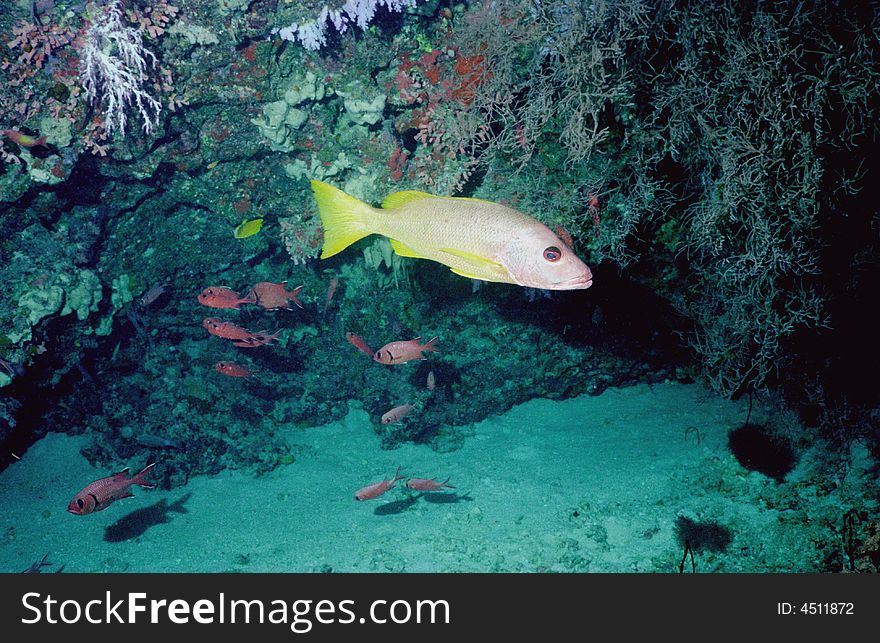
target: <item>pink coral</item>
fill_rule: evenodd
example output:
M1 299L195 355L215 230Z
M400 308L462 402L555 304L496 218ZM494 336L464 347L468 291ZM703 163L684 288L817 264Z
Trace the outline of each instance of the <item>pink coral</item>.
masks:
M52 52L72 42L73 34L68 28L49 24L43 25L27 22L13 28L14 38L6 44L8 48L20 51L17 60L18 64L13 70L9 83L13 86L20 84L24 80L42 69ZM6 61L3 66L4 70L14 66Z
M173 21L179 12L178 8L168 3L167 0L154 0L153 4L139 11L133 9L128 12L129 19L134 23L138 25L139 30L146 33L149 37L154 39L163 34L168 24Z

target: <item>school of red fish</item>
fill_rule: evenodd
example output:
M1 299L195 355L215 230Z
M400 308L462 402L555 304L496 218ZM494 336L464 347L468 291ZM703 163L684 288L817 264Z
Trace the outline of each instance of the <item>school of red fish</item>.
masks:
M303 285L288 290L286 282L258 282L243 295L227 286L209 286L196 296L197 302L209 308L239 310L245 305L259 306L267 310L294 310L290 303L302 310L303 305L299 298ZM128 477L128 468L113 475L93 481L75 495L68 506L68 512L77 515L86 515L103 510L117 500L132 497L131 486L135 485L149 489L154 488L145 479L155 463L151 463L134 476ZM345 337L352 345L378 363L389 366L427 359L422 353L440 351L435 346L438 336L420 345L420 339L390 341L374 352L361 336L348 332ZM212 335L228 340L237 348L255 348L271 345L279 336L281 331L253 331L218 317L206 317L201 325ZM397 481L403 479L399 467L393 477L363 487L354 493L354 499L360 501L375 499L394 488ZM423 494L456 488L448 480L441 482L432 479L415 477L407 480L406 488ZM254 377L254 372L246 366L222 359L214 364L214 370L224 376L247 380ZM383 425L399 423L417 408L414 404L405 403L391 409L382 415L380 420ZM322 314L326 314L340 281L335 277L330 283L324 302ZM426 390L433 391L436 384L434 373L430 370L426 382Z

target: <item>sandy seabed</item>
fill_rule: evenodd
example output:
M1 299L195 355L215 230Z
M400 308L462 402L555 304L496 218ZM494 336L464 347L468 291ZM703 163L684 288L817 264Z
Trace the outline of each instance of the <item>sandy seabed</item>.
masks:
M93 468L81 454L89 438L51 433L33 445L21 459L0 474L0 572L19 572L48 553L46 572L463 572L544 571L573 572L678 572L683 550L674 530L677 516L719 523L734 536L724 552L696 552L696 571L820 571L821 548L833 548L833 520L860 498L861 483L842 481L835 491L822 490L813 482L816 458L807 453L783 484L742 468L727 448L727 433L744 422L749 402L721 400L699 385L670 383L617 389L563 401L536 399L471 427L461 449L444 454L413 444L383 451L367 415L355 403L343 421L308 429L291 429L287 437L297 460L259 478L237 470L193 478L186 486L168 491L133 488L134 496L86 517L66 513L67 503L85 484L114 472ZM402 481L380 498L362 503L352 499L357 488L392 475L399 465L406 476L447 479L457 488L447 493L421 494L407 490ZM129 462L134 472L145 463ZM856 470L847 475L861 481Z

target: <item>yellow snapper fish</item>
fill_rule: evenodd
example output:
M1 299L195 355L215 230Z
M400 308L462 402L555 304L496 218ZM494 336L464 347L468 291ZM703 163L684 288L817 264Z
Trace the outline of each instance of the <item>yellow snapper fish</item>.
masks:
M311 184L325 232L321 259L333 256L360 239L375 233L388 237L395 252L401 256L433 260L449 267L454 273L470 278L550 290L586 289L592 285L592 275L589 267L549 228L532 217L500 204L474 198L442 197L418 191L399 191L386 197L380 208L375 208L326 183L312 179Z

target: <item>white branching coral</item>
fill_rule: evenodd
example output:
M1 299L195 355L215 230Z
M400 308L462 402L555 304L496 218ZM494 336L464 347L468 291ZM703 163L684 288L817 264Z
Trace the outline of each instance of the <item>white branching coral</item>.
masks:
M381 5L393 12L400 12L405 8L414 6L421 0L347 0L337 9L331 9L326 5L314 20L299 24L294 23L277 31L282 40L299 41L308 50L318 50L326 42L326 29L328 18L339 33L344 33L350 24L355 24L362 29L366 29L372 20L377 9Z
M86 33L80 61L80 81L86 93L86 98L92 102L99 101L103 106L104 130L109 135L117 130L124 137L128 119L128 112L132 110L141 118L143 131L149 135L157 125L161 108L161 103L148 93L144 86L148 78L147 69L156 67L157 61L156 56L143 46L140 30L123 24L123 12L121 0L110 0L92 24Z

